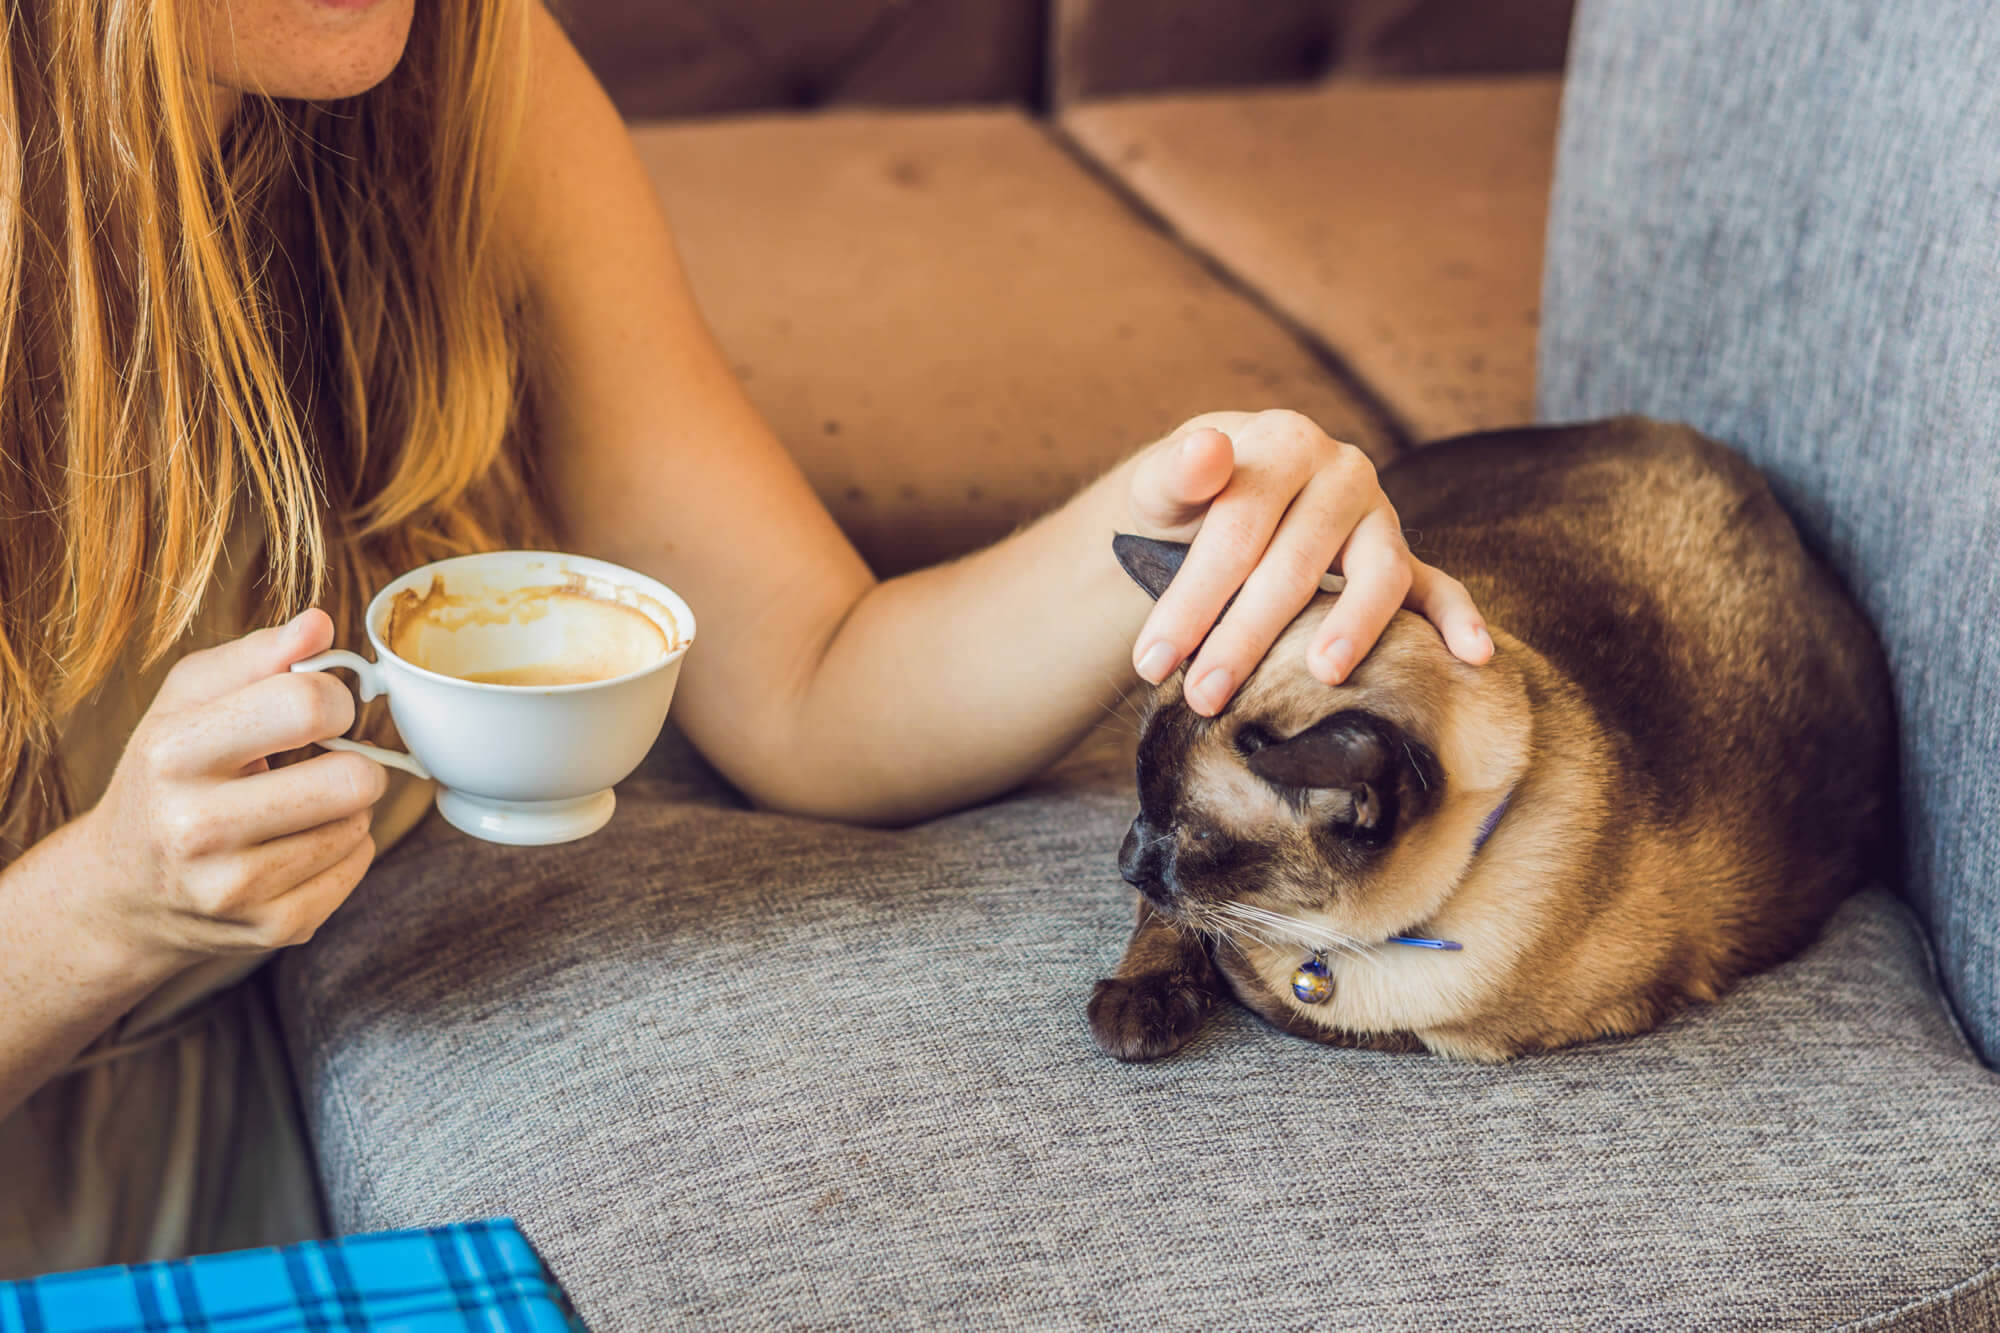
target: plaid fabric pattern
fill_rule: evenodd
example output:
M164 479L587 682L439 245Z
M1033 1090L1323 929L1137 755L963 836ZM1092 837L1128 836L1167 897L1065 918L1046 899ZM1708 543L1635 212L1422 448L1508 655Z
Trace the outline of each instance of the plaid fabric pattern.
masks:
M429 1229L389 1232L182 1260L86 1270L0 1285L0 1333L272 1333L394 1329L406 1333L478 1330L494 1333L564 1333L584 1329L554 1280L512 1221L497 1219Z

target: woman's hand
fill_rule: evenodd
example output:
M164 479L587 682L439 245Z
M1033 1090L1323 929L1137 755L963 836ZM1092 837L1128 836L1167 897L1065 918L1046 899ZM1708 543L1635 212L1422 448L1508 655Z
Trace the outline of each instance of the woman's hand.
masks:
M143 958L191 962L210 955L271 950L305 941L346 898L372 861L369 812L387 786L382 766L358 754L331 751L273 771L266 757L339 735L354 722L354 702L347 688L329 674L289 672L291 664L330 646L334 630L326 614L316 611L178 661L128 742L101 802L83 820L98 866L98 922Z
M1192 543L1185 563L1146 621L1133 650L1134 665L1143 678L1157 684L1200 645L1186 675L1186 700L1197 713L1215 715L1318 589L1320 575L1335 569L1348 580L1344 591L1308 643L1307 666L1318 679L1338 685L1369 650L1399 607L1408 606L1435 623L1453 654L1470 664L1484 664L1494 650L1481 616L1463 584L1413 557L1371 461L1356 447L1335 441L1300 413L1268 411L1259 413L1219 413L1194 419L1141 456L1131 475L1131 514L1140 535Z

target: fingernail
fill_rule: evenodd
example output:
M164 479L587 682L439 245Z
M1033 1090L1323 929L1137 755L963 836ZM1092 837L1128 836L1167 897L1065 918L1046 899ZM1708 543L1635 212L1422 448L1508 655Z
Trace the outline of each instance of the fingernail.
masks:
M1343 681L1354 664L1354 650L1351 641L1343 637L1335 640L1325 649L1322 659L1335 683Z
M1215 668L1206 673L1196 685L1192 698L1198 709L1205 710L1212 713L1220 710L1226 700L1233 682L1232 674L1225 668Z
M1176 653L1172 645L1164 641L1159 641L1150 646L1139 659L1137 666L1138 674L1149 683L1158 684L1175 665Z
M1196 447L1196 442L1204 433L1201 429L1189 433L1184 439L1180 447L1181 454L1185 457L1193 453Z
M1482 624L1474 627L1475 648L1482 649L1489 657L1494 650L1494 645L1486 629Z

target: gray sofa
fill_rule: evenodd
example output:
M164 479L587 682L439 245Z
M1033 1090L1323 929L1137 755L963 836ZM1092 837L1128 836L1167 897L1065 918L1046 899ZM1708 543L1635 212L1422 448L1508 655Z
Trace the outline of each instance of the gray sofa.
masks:
M1198 26L1212 7L1159 5L1185 27L1109 69L1089 65L1145 8L1058 0L1035 27L1053 63L1023 86L983 86L1021 8L987 3L968 96L1055 96L1055 107L789 112L641 130L707 310L762 403L869 558L886 571L983 541L1120 451L1201 407L1292 403L1388 456L1462 427L1633 410L1689 420L1749 450L1880 623L1896 676L1905 758L1908 873L1851 901L1807 953L1649 1035L1491 1067L1311 1046L1229 1011L1173 1060L1135 1068L1099 1056L1082 1020L1090 983L1115 963L1132 910L1112 857L1134 803L1117 725L1011 798L902 831L866 831L752 811L670 732L602 835L571 849L476 845L433 822L380 866L313 944L285 959L275 983L335 1221L346 1231L513 1215L596 1329L727 1327L2000 1328L2000 781L2000 153L2000 12L1968 1L1922 7L1584 0L1571 38L1552 200L1557 74L1490 73L1378 83L1348 75L1400 66L1327 39L1308 85L1093 99L1160 74L1239 78L1311 20L1380 38L1426 6L1271 5L1212 41ZM1433 37L1441 69L1480 44Z

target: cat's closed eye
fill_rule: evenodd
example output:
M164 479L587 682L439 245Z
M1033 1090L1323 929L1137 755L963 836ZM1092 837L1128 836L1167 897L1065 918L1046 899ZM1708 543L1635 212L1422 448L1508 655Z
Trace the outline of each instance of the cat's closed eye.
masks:
M1180 855L1181 866L1188 872L1215 871L1230 866L1238 860L1241 850L1239 840L1221 829L1210 826L1190 829L1184 838Z

